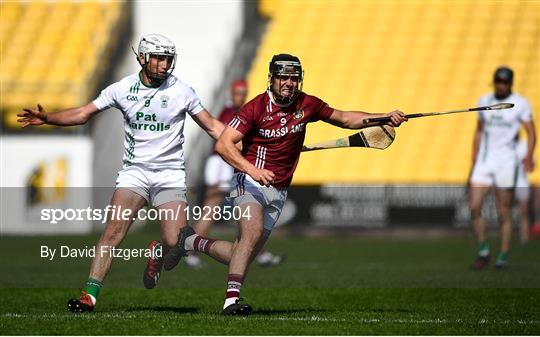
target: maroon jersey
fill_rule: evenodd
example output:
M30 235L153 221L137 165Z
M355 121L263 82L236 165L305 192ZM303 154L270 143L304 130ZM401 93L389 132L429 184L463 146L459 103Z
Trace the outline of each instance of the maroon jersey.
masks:
M239 110L229 106L225 106L227 107L224 107L217 119L225 125L229 124L229 123L232 119L234 115ZM217 153L214 148L214 154L218 154ZM214 143L214 147L215 149L215 145Z
M334 110L317 97L302 93L297 98L290 106L281 107L271 100L268 91L257 96L242 107L239 112L235 114L229 125L244 135L243 141L242 154L248 161L258 168L263 168L271 171L275 174L274 187L285 187L289 186L296 168L304 141L307 123L329 118Z

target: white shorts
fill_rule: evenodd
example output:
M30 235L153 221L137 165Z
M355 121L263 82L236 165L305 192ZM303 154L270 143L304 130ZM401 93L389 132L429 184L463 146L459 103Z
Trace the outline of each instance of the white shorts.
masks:
M530 186L527 175L525 169L522 164L520 164L518 169L518 173L515 194L515 196L518 201L528 201L530 196Z
M205 182L206 186L218 186L222 190L228 192L231 188L231 180L234 173L234 169L217 154L214 154L207 159L205 169Z
M149 205L159 206L172 201L182 201L186 202L186 177L184 169L151 169L135 164L126 167L119 171L116 183L116 188L126 188L131 190L143 197Z
M233 206L239 206L246 203L257 203L262 206L264 215L263 226L266 236L268 236L274 227L280 216L287 197L288 188L278 188L271 186L267 187L263 186L256 182L248 175L244 173L235 173L232 180L232 190L228 199Z
M519 164L515 161L498 162L482 161L477 161L474 166L470 181L471 183L489 186L494 186L498 188L513 188L516 186Z

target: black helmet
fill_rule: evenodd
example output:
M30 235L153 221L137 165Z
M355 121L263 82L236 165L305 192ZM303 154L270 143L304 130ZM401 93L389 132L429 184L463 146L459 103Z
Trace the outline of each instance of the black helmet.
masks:
M270 62L269 67L269 77L268 89L272 92L272 87L273 77L276 75L283 75L298 76L298 86L291 96L287 97L283 97L278 93L273 92L273 93L277 102L285 104L294 101L299 94L302 90L303 80L303 72L301 63L298 57L288 54L278 54L273 56Z
M502 67L497 68L494 74L494 81L502 81L507 82L510 84L514 83L513 82L513 70L508 67L504 66L500 66Z

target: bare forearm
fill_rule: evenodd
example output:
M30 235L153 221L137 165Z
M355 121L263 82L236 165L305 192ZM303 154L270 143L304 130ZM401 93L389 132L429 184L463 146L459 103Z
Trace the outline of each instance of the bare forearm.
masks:
M215 140L217 141L220 136L225 128L225 125L221 122L219 120L215 120L212 129L211 129L207 131L210 136Z
M477 123L475 131L473 140L472 159L473 163L475 162L479 151L482 136L484 125L483 121L479 119Z
M533 157L534 152L536 144L536 133L533 128L532 132L530 132L528 133L527 144L527 156L531 158Z
M351 112L347 112L347 117L342 124L341 127L351 129L358 129L370 126L369 124L365 124L364 121L365 119L373 117L382 117L382 114L370 114L365 112L359 111L349 111Z
M473 162L477 160L476 159L478 152L480 144L481 137L481 133L480 132L476 132L474 136L473 142L472 157Z
M46 123L51 125L64 126L69 126L80 125L84 124L88 121L89 117L83 113L85 108L80 107L78 108L73 108L56 112L46 114Z
M351 129L359 129L380 124L379 122L365 123L365 120L371 118L385 117L388 114L374 113L370 113L359 111L354 111L351 115L352 117L350 122L348 126L347 127Z
M360 129L376 125L380 125L380 122L365 123L366 119L382 117L388 117L388 114L375 113L371 113L360 111L348 111L343 113L342 121L337 123L337 125L343 128L352 129Z
M218 152L225 161L238 170L248 174L256 167L243 157L240 151L236 145L232 144L220 142L218 141L216 144L216 152Z
M215 120L216 123L213 128L207 131L208 135L210 135L213 139L217 141L223 132L225 128L224 124L218 120ZM235 145L238 150L241 151L242 147L242 142L239 142L235 144Z

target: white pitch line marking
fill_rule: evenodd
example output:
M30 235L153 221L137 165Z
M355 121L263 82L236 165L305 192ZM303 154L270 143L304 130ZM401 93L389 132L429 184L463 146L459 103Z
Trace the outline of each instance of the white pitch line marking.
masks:
M290 321L313 321L336 322L356 322L365 324L384 323L413 324L458 324L465 323L488 324L522 324L520 325L536 324L540 323L540 321L534 320L497 320L481 319L477 321L457 319L458 320L438 319L377 319L375 318L371 319L367 318L363 319L347 319L327 318L315 316L307 317L266 317L254 316L249 319L271 320Z
M464 323L475 324L515 324L526 325L539 324L540 320L493 320L487 319L471 320L457 319L453 320L437 318L438 319L385 319L369 318L349 319L329 318L321 317L314 315L309 317L259 316L254 315L248 318L249 320L280 321L291 321L334 322L353 322L365 324L390 323L405 324L460 324ZM137 318L138 315L118 313L104 313L90 314L86 313L78 314L69 313L61 314L54 313L46 314L32 314L10 313L2 313L0 317L11 318L27 318L48 319L71 318L96 319L107 318L115 318L130 319ZM211 315L205 317L201 315L201 319L205 319L216 320L221 319L223 317ZM191 317L196 318L196 314Z

